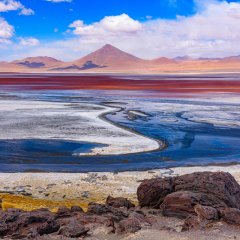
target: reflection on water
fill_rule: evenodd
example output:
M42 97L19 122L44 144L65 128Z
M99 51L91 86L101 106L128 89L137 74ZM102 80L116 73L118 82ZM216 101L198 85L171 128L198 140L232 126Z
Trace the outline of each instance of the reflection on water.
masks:
M191 132L186 132L182 141L182 148L191 148L191 146L195 139L195 133Z

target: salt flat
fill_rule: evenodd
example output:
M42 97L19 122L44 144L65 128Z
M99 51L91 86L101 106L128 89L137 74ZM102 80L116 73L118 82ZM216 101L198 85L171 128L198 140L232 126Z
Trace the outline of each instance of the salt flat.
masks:
M154 140L114 125L100 117L104 114L118 110L117 108L107 107L94 104L82 103L73 104L67 103L52 102L23 100L0 100L0 139L6 140L15 139L58 139L72 141L98 143L104 145L93 148L90 152L77 152L74 154L85 155L111 155L135 153L155 150L165 146L163 143Z
M150 105L146 102L141 105L142 109L145 105L145 107L149 112L153 112L157 111L168 117L163 120L169 121L171 120L170 116L176 114L180 117L186 120L197 123L202 123L211 124L216 127L234 128L238 129L240 126L240 106L237 104L240 102L240 98L238 97L228 99L227 97L221 99L213 98L206 99L200 98L191 99L191 102L187 99L182 99L177 102L171 103L155 102Z
M149 171L132 171L115 173L109 172L70 173L0 173L0 192L9 192L17 194L26 194L38 199L47 199L53 201L59 201L77 199L82 203L95 201L96 202L104 202L109 195L116 197L126 197L137 203L137 197L136 195L137 189L142 180L162 177L177 176L196 172L211 171L213 172L220 171L228 172L234 176L238 183L240 183L240 165L234 165L232 166L210 166L188 167L181 167L165 169L157 169Z

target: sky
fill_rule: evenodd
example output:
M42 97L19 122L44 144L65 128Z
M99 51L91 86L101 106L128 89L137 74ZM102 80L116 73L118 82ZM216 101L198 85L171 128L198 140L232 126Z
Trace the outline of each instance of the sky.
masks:
M77 59L107 44L111 44L123 50L145 59L151 59L162 57L188 56L195 57L222 57L236 55L240 55L240 0L133 0L55 0L0 0L0 59L9 61L31 56L50 56L62 60L68 61Z

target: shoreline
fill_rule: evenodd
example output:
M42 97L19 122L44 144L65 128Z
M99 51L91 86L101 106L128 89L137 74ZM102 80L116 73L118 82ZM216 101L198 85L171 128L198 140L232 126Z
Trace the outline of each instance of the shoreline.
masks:
M144 179L149 179L161 177L172 177L197 172L209 171L214 172L221 171L228 172L233 175L236 180L240 183L240 163L239 165L223 166L207 166L185 167L151 170L147 171L119 172L120 173L104 172L76 173L0 173L0 196L3 200L3 208L18 208L26 210L32 210L42 208L48 208L54 211L60 206L65 206L69 207L76 205L83 207L85 210L89 202L103 203L108 196L110 195L114 197L125 197L137 204L137 199L136 192L137 188Z
M102 119L102 120L107 122L117 127L130 132L137 135L154 141L158 144L158 148L154 149L154 150L138 152L139 153L146 153L150 152L161 151L168 147L168 145L165 141L161 139L162 140L155 139L145 135L135 130L125 126L123 126L116 122L111 121L108 117L107 119L107 115L113 113L123 111L124 109L123 107L119 107L112 105L114 106L108 106L108 105L103 103L99 103L100 106L108 107L112 108L119 109L118 111L103 113L98 116L98 118ZM127 153L122 155L128 155L133 154L135 153Z
M105 155L113 155L139 153L152 151L162 149L165 147L165 143L150 138L116 124L115 124L104 116L119 109L98 104L80 103L57 103L44 101L16 100L3 100L0 104L0 110L4 111L4 110L8 109L8 113L3 120L6 127L11 127L11 134L10 136L3 131L0 135L0 139L36 139L36 135L40 139L60 139L81 142L104 144L104 146L92 148L90 152L84 153L85 152L76 153L76 155L84 156ZM29 114L32 118L32 122L28 124L32 126L31 131L26 130ZM22 122L17 122L18 117L21 113ZM34 126L38 129L39 134L34 130ZM11 119L11 126L9 126L9 119ZM47 116L44 121L43 116ZM58 114L61 109L61 115ZM54 128L51 126L57 126Z

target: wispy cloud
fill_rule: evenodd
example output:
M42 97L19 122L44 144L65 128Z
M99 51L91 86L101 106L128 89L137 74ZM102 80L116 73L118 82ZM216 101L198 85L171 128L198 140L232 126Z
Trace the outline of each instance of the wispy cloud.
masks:
M198 57L207 56L221 56L240 53L240 47L238 43L240 40L240 3L235 2L229 3L225 1L204 1L196 0L198 10L196 14L188 17L178 16L177 19L170 20L162 19L148 20L142 23L140 23L126 15L124 15L125 22L120 16L110 17L106 17L98 22L90 25L86 25L81 21L77 21L69 26L74 27L73 34L80 36L81 44L87 44L88 42L93 46L97 47L106 43L111 43L135 54L142 57L153 58L159 56L168 56L172 57L178 55L189 55ZM132 29L131 34L128 33Z
M196 14L189 17L179 16L175 19L170 20L162 19L146 19L142 22L132 18L126 14L122 14L117 16L107 16L97 22L90 24L86 24L81 20L77 20L70 24L67 32L61 40L44 43L42 40L40 44L29 49L26 46L20 50L15 50L14 46L10 47L8 56L14 58L12 54L16 53L21 56L46 54L61 59L63 55L67 61L81 56L102 46L108 42L124 50L143 58L154 58L162 56L173 57L183 55L189 55L195 57L221 57L231 55L240 55L240 3L236 2L232 2L211 0L195 0L197 9ZM5 30L10 37L14 31Z
M89 25L85 25L83 21L79 20L74 21L73 23L69 25L70 28L74 28L73 33L77 35L84 36L96 36L100 37L105 36L110 36L122 34L130 34L138 32L142 27L142 24L138 21L131 18L126 14L120 14L122 15L114 16L109 16L105 17L99 22L94 23Z
M71 2L74 0L44 0L46 1L55 3L66 2Z
M22 15L33 15L34 13L34 11L32 9L28 8L25 7L21 2L13 0L2 0L0 3L0 12L16 11L20 11L19 14Z
M20 37L19 39L20 41L20 45L25 46L38 46L40 43L41 42L37 39L32 37L24 38Z
M14 34L14 27L9 24L5 19L1 18L0 19L0 39L7 39L11 38Z

